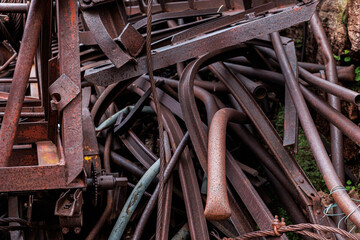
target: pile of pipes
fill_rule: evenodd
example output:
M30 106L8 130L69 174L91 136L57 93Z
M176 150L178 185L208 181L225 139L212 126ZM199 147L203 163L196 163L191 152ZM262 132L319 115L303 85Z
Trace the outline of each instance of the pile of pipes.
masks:
M259 0L143 1L123 0L33 0L29 2L2 0L0 4L0 170L0 239L197 239L360 239L355 233L360 225L359 198L354 190L349 194L344 182L353 176L345 176L343 137L347 137L360 147L360 128L341 113L341 101L360 105L360 94L342 86L338 81L354 81L354 66L337 66L316 9L318 1ZM298 24L309 24L319 47L324 65L297 61L297 50L292 39L281 36L278 32ZM299 129L303 130L332 202L327 204L294 158L298 148ZM330 144L318 131L313 118L319 115L330 123ZM280 105L284 107L284 122L281 137L272 124Z

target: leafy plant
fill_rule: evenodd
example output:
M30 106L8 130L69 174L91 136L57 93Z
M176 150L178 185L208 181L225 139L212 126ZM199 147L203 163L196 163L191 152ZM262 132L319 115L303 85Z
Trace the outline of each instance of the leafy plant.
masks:
M356 66L355 72L356 76L355 79L356 81L360 81L360 66L358 66L357 68Z
M338 61L342 60L341 59L341 56L340 56L333 54L334 59Z

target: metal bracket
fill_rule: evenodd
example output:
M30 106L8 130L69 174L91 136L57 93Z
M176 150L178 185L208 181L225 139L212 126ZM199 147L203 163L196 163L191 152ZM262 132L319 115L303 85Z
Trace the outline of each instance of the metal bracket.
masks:
M120 42L122 46L126 49L131 56L136 57L140 53L143 48L145 44L145 40L143 36L130 24L128 23L123 30L119 37L114 40Z
M49 94L52 96L51 105L52 110L56 110L61 111L75 98L76 98L80 91L79 87L65 74L62 74L49 88Z
M69 189L69 190L61 194L59 198L56 203L55 210L55 215L59 216L60 224L63 229L63 233L67 233L69 231L69 227L73 227L76 234L80 233L83 220L82 213L83 197L81 189L77 189L74 193L70 193L74 190Z

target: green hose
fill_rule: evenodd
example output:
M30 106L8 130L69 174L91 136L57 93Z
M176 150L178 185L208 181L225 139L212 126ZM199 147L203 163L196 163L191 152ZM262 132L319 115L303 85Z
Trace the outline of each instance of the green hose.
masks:
M120 214L110 235L108 240L120 240L128 223L130 219L141 199L145 191L150 184L159 172L160 166L160 159L158 159L146 172L136 185L126 202Z

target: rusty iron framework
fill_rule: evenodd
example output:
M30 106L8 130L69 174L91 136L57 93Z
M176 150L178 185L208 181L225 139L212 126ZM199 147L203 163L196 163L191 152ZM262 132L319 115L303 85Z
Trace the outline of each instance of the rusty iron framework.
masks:
M216 237L237 237L241 239L270 235L277 239L288 239L284 232L295 231L311 239L360 239L343 230L347 219L360 228L360 211L345 189L345 170L343 158L343 133L359 146L360 128L341 114L340 99L356 105L360 104L360 94L338 85L338 81L354 80L354 67L336 67L325 33L316 10L318 1L262 0L145 1L139 0L58 0L4 1L0 3L0 172L0 202L6 197L8 218L0 218L0 231L11 231L10 239L17 239L28 228L42 229L41 221L33 220L32 203L45 199L52 203L56 225L54 232L71 238L72 231L81 239L121 238L129 222L136 223L132 229L132 239L142 239L146 230L158 239L180 238L187 234L193 239L209 239L213 228L220 233ZM316 162L332 197L339 207L333 216L327 212L319 194L294 158L293 153L297 151L299 122L304 130ZM309 21L323 56L324 65L297 62L294 40L280 36L279 31ZM279 221L269 209L269 199L263 187L266 182L270 183L294 223L307 223L296 229ZM284 98L285 113L284 136L280 138L271 121L271 102L277 103L270 91ZM331 123L331 158L327 152L312 118L309 106ZM144 136L154 118L164 122L164 137L159 139L155 133L151 144ZM239 156L239 149L256 161L268 178L263 178L254 164ZM149 230L149 219L158 200L157 224ZM328 94L328 104L308 87L319 89ZM22 218L24 210L20 203L26 196L27 216ZM36 230L25 233L30 239L37 239ZM84 217L86 211L96 216L96 221ZM180 198L183 209L172 208ZM156 146L164 147L163 158ZM213 82L201 79L213 75ZM112 230L103 228L111 221ZM143 195L148 197L147 202L140 202ZM95 214L92 209L101 209L101 214ZM57 194L55 200L45 194ZM181 221L175 219L173 214L179 214ZM174 75L168 77L166 68ZM257 226L262 231L253 233Z

